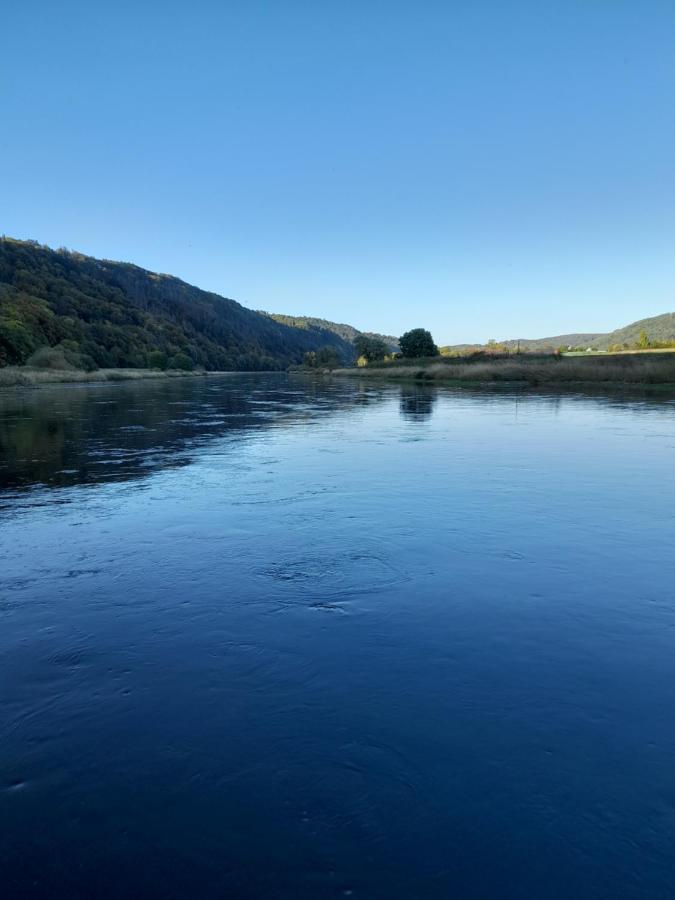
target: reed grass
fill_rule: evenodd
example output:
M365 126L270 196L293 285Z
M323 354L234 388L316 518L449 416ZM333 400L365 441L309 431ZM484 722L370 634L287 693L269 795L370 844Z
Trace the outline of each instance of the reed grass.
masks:
M154 378L174 378L203 376L208 373L177 370L126 369L122 368L106 369L101 369L90 372L72 369L68 370L53 370L23 366L0 368L0 388L11 387L32 387L60 383L88 383L138 380Z
M458 358L399 361L394 365L389 364L337 370L341 374L392 379L411 379L468 383L518 383L531 385L550 384L586 384L675 385L675 353L651 354L635 354L580 357L528 355L487 358L483 356L476 358Z

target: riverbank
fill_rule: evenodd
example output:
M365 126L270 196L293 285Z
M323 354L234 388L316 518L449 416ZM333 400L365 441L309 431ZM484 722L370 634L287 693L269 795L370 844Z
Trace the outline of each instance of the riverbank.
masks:
M499 384L510 384L527 386L588 384L607 385L630 385L659 386L675 389L675 355L667 353L644 355L635 354L580 357L524 355L489 358L485 357L432 358L417 360L398 360L383 364L334 370L334 374L349 376L450 383L460 386Z
M64 383L86 383L109 382L164 378L202 377L219 373L201 371L197 372L177 370L161 370L121 368L107 369L100 369L89 372L78 370L56 370L27 367L6 367L0 369L0 388L11 387L34 387L51 384Z

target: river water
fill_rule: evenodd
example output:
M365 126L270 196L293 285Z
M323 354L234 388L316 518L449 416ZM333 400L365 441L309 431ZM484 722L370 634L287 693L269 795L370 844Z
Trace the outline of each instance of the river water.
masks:
M672 898L675 875L675 406L672 399L472 392L274 375L246 375L108 385L75 385L0 393L0 889L6 898L219 898L253 900L500 898Z

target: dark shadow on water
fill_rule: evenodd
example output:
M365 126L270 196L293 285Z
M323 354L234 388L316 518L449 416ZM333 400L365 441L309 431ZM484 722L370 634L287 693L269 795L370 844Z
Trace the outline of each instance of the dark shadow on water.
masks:
M33 390L15 389L0 392L0 490L36 487L68 487L74 485L124 481L150 475L155 470L189 464L200 447L273 427L297 425L333 415L349 408L379 402L384 391L358 385L266 374L99 384L56 385Z

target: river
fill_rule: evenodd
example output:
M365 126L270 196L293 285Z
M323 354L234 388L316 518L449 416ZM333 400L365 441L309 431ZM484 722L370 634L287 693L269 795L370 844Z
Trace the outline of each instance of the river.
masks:
M445 900L670 898L675 877L675 403L669 398L476 392L269 374L6 391L0 394L0 875L6 898L155 898Z

